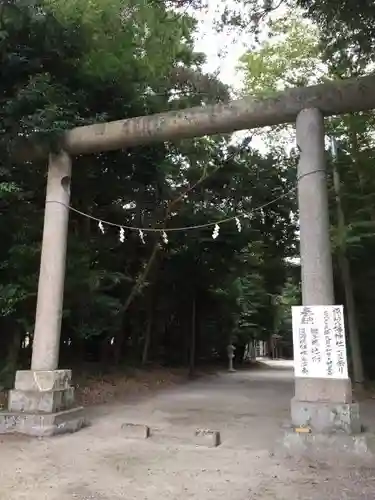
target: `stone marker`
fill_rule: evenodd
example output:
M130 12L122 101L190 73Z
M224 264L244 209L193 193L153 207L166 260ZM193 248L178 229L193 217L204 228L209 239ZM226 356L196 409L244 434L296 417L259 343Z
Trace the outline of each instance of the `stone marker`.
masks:
M123 434L126 438L133 439L147 439L150 437L151 433L150 434L150 429L147 425L130 423L124 423L121 427Z
M195 431L194 438L195 444L203 446L213 447L217 447L220 446L221 442L220 432L208 429L198 429Z
M235 372L233 365L234 353L234 352L236 348L231 344L227 346L227 353L229 362L228 371L231 372Z

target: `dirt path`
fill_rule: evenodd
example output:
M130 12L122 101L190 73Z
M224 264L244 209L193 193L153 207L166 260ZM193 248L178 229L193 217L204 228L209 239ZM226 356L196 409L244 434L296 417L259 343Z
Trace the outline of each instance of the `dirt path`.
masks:
M120 500L158 500L162 499L235 500L338 499L375 499L375 471L368 468L337 469L336 464L309 464L275 458L269 453L280 434L280 426L289 419L289 405L293 390L291 369L283 363L277 363L267 369L215 376L161 393L152 398L128 405L110 406L92 416L92 426L72 435L42 440L36 440L10 436L0 438L0 500L15 500ZM139 441L126 439L121 428L123 422L144 423L156 427L165 433L176 435L190 434L196 427L216 429L221 432L223 445L213 449L200 447L168 438Z

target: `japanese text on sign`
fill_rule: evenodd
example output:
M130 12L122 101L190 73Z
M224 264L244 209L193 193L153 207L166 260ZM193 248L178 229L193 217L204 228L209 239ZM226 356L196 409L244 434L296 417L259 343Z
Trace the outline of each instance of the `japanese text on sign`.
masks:
M300 306L292 307L294 358L295 376L300 377L335 378L348 378L345 333L343 310L343 306Z

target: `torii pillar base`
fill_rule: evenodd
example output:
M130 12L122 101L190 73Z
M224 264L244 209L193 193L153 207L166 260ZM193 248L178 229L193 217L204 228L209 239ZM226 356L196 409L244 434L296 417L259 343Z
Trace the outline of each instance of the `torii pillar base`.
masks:
M353 400L350 379L314 379L295 377L295 395L291 402L291 423L285 426L282 438L276 443L274 451L281 458L305 459L309 461L323 461L329 463L340 463L353 465L373 463L375 456L375 435L364 431L360 419L359 404Z
M323 434L343 433L350 434L359 434L362 429L360 418L359 404L353 400L351 383L350 379L330 379L326 378L319 379L315 378L295 377L295 395L291 402L291 418L294 429L298 432L309 432Z
M77 431L86 425L83 408L74 405L74 388L71 384L72 370L29 371L18 371L16 375L15 388L9 392L8 410L0 412L0 434L15 433L38 437L52 436L57 434L70 433Z

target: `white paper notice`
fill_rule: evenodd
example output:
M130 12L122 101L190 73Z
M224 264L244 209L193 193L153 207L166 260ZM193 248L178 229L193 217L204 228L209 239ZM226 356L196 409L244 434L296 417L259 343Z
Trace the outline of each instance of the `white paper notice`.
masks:
M347 360L343 306L296 306L292 307L293 338L295 377L301 377L332 378L348 378Z

